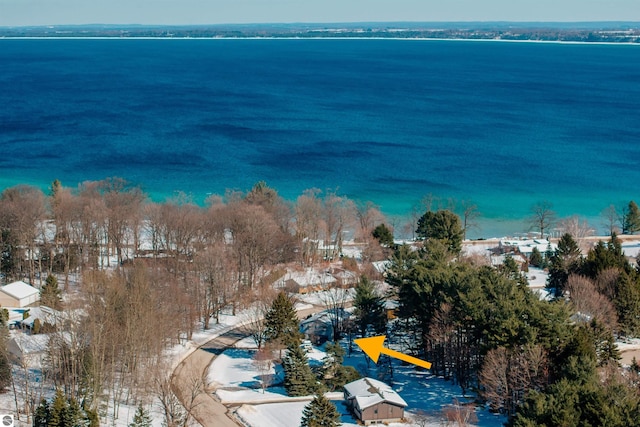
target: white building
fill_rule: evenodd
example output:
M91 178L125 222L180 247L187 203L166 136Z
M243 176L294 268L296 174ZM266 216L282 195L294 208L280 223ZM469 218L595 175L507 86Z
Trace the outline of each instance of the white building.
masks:
M29 335L19 332L13 334L8 343L8 351L22 367L41 368L45 365L50 337L48 334Z
M40 300L40 291L37 289L21 281L17 281L7 285L0 287L0 306L5 307L16 307L21 308L37 302Z

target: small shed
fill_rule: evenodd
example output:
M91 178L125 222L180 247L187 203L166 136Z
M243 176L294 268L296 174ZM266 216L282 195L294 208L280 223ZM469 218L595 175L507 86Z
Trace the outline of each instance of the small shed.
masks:
M0 306L7 307L16 307L21 308L37 302L40 300L40 291L37 289L22 281L18 281L7 285L0 287Z
M380 381L366 377L344 385L344 396L348 407L352 410L356 417L366 425L399 422L404 418L404 409L407 405L406 401L388 385Z
M396 318L396 314L399 308L399 302L396 300L385 300L384 303L384 309L386 313L387 320L392 320Z

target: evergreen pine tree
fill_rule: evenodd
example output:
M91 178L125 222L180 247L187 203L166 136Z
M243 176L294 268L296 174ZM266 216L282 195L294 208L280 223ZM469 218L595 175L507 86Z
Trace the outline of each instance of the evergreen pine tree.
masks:
M568 278L571 274L580 271L581 253L577 243L570 234L566 233L561 236L556 250L550 258L549 263L549 276L548 287L554 289L557 297L561 296L564 292Z
M146 411L142 405L143 404L139 404L133 419L132 423L129 424L129 427L151 427L152 421L150 416L147 410Z
M357 370L351 366L343 366L345 351L339 343L328 343L325 348L326 352L326 356L323 360L323 367L322 371L323 383L330 391L340 390L345 384L356 380L361 377Z
M389 247L393 247L394 243L393 233L391 231L385 224L380 224L373 230L372 235L380 244Z
M355 289L356 291L354 301L356 321L359 330L362 337L366 336L367 327L371 326L377 334L383 334L386 329L386 315L382 298L377 295L374 283L369 280L366 276L362 276L359 281Z
M624 213L623 220L623 227L622 234L633 234L640 231L640 210L637 205L634 201L630 201Z
M527 287L527 280L522 273L520 266L515 260L511 254L506 254L503 261L502 265L499 266L498 269L506 278L513 280L522 285Z
M631 272L631 267L622 249L621 242L614 233L607 243L600 241L589 251L586 258L582 264L581 271L583 275L593 279L597 278L598 274L603 271L610 268L616 268L620 271Z
M48 275L44 284L41 289L41 294L40 301L41 305L44 305L52 308L58 310L61 308L62 304L61 291L58 286L58 282L56 277L52 275Z
M462 247L463 231L460 219L456 214L448 210L441 210L436 212L428 211L418 220L416 234L423 239L433 239L441 241L451 253L456 255L460 253Z
M273 302L271 307L265 315L265 326L267 341L280 345L280 347L297 346L300 344L301 335L299 329L299 323L297 314L291 301L284 292L280 292Z
M545 264L544 259L541 252L536 248L538 247L534 247L531 254L529 259L529 263L533 266L539 268L544 268Z
M49 404L47 403L46 399L43 398L40 403L35 412L33 418L33 427L48 427L48 420L50 416Z
M67 401L61 389L56 389L56 393L53 401L50 406L50 412L48 420L48 427L66 427L64 423L65 421L65 413L67 409Z
M334 404L322 395L318 395L304 408L303 415L300 427L336 427L341 425L339 412Z
M638 336L640 333L640 285L637 273L630 273L622 272L617 282L615 295L612 302L614 303L618 316L619 323L622 333L631 336Z
M63 414L63 423L64 427L84 427L85 423L84 415L77 401L73 397L67 401L67 405L66 409Z
M12 378L11 363L8 356L8 335L6 326L0 326L0 391L2 391L6 388L11 384Z
M319 387L316 379L309 365L307 357L303 349L298 345L289 345L287 353L283 361L284 375L284 386L289 396L304 396L315 393Z
M91 409L83 405L83 409L85 414L86 426L87 427L100 427L99 417L97 411L98 410Z
M8 325L9 315L9 311L5 308L0 307L0 327L7 327Z

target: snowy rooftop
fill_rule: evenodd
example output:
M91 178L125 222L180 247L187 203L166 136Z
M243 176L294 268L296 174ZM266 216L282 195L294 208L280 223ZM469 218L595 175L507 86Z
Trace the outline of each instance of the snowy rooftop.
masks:
M0 290L5 293L12 297L19 299L27 298L31 296L39 293L39 290L22 281L18 281L7 285L3 286Z
M322 323L331 324L336 315L342 319L347 319L351 316L349 312L344 309L339 308L336 310L325 310L319 313L314 314L301 322L301 327L302 327L310 323L320 322Z
M55 324L57 319L61 317L61 312L46 306L41 306L39 307L33 307L28 310L28 317L20 322L24 325L32 327L35 320L38 319L44 323Z
M375 268L378 273L384 274L387 270L390 267L391 263L388 259L383 261L376 261L372 262L373 267Z
M520 252L523 253L528 254L532 252L535 247L539 252L544 253L550 248L554 251L557 247L557 244L552 243L546 239L527 239L523 240L513 239L505 239L500 241L500 246L508 246L517 247Z
M46 334L29 335L22 333L15 333L12 339L23 354L31 354L42 353L46 352L48 347L50 336Z
M403 407L407 406L406 401L388 385L380 381L366 377L345 385L344 388L349 398L355 398L360 408L365 409L379 403L386 402L394 404Z
M298 271L288 272L283 278L278 281L283 283L289 280L293 280L300 286L304 287L318 285L325 285L337 282L336 278L327 272L321 272L311 268L309 268L304 271Z

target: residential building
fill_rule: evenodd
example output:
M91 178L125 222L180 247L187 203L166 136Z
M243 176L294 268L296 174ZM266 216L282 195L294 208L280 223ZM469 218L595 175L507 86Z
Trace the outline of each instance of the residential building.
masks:
M399 422L404 418L404 409L407 405L406 401L388 385L380 381L366 377L344 385L344 396L348 406L353 412L356 417L366 425Z

